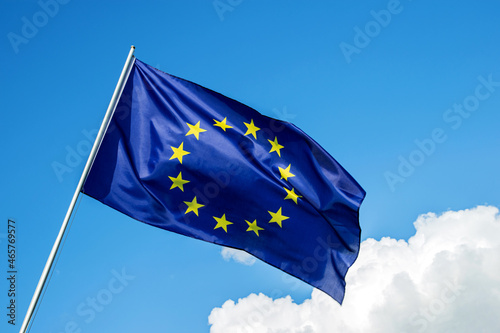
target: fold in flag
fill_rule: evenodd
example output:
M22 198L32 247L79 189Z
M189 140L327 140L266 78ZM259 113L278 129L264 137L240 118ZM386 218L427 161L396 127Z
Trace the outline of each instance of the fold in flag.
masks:
M136 59L83 188L82 192L115 209L137 220L159 228L202 240L245 251L325 292L342 304L345 290L345 274L357 257L360 243L359 208L366 194L358 183L319 145L294 125L262 115L248 106L193 83L162 72Z

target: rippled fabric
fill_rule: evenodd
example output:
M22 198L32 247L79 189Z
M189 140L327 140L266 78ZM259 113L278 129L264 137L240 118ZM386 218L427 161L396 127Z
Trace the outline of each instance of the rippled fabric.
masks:
M82 192L137 220L159 228L222 245L243 250L325 292L341 303L344 297L346 273L357 257L360 243L359 208L365 193L358 183L319 145L293 124L266 117L249 107L220 94L190 82L162 72L136 59L118 104L83 188Z

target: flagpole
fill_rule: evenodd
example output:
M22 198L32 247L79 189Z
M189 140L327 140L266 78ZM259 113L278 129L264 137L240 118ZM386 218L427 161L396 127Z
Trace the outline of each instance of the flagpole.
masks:
M31 320L43 289L45 285L50 271L64 235L81 190L89 172L97 152L112 115L115 109L124 87L124 85L128 77L135 58L134 55L135 47L132 45L116 87L113 94L102 123L80 179L65 217L60 230L47 261L35 291L25 317L19 333L26 333L29 324Z

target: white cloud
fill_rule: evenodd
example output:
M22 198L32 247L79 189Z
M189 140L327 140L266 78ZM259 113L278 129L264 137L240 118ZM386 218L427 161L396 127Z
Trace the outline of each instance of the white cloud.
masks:
M250 266L254 264L256 260L255 257L254 257L246 252L239 250L231 248L223 247L221 251L221 254L224 259L224 260L228 261L233 260L239 263Z
M340 332L344 333L365 332L375 333L428 332L500 332L500 231L500 219L497 207L479 206L473 209L454 212L450 211L438 216L432 212L421 216L415 221L416 234L407 241L383 238L379 241L368 239L362 243L359 257L347 275L347 289L343 307L315 288L310 299L296 305L289 296L274 300L263 294L252 294L235 302L229 299L219 308L213 309L209 317L212 333L315 333Z

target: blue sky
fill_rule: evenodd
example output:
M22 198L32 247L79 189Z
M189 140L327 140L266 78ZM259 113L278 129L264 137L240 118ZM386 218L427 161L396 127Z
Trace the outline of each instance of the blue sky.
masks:
M18 272L17 326L8 325L2 313L1 332L17 332L83 169L90 143L87 134L99 127L131 45L136 45L136 58L169 73L190 80L249 105L265 115L293 122L317 141L349 171L368 193L359 213L363 239L388 237L406 240L415 234L414 222L420 214L466 210L481 205L500 207L499 188L500 56L499 3L492 1L461 2L399 1L233 1L59 1L3 1L0 6L2 111L1 116L2 153L0 199L1 218L0 229L2 273L6 275L6 237L8 217L17 221ZM260 262L248 266L222 257L220 247L146 226L118 213L83 195L31 332L129 332L144 331L209 332L208 316L225 302L260 293L276 298L288 295L298 304L311 297L312 288ZM88 299L99 295L112 297L98 311L91 310ZM0 284L2 310L7 302L7 284L4 278ZM55 169L64 164L66 173Z

